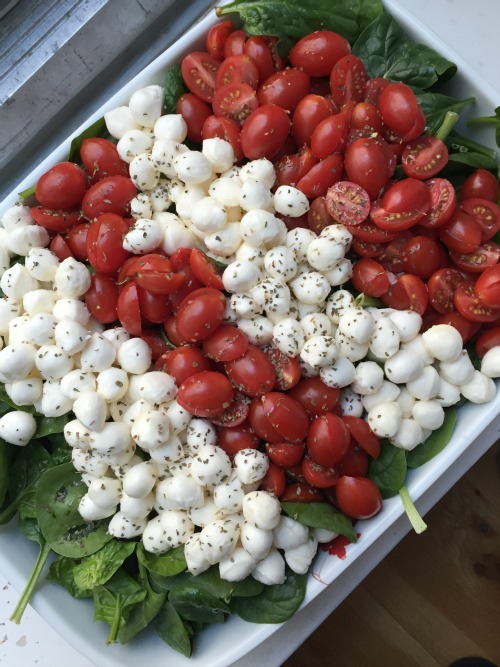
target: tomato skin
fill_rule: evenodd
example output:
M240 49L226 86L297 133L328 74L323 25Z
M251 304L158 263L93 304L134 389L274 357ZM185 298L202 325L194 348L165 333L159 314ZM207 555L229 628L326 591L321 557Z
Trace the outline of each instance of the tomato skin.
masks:
M496 264L500 259L500 247L491 240L479 246L471 253L460 253L450 252L449 254L452 261L458 268L464 271L475 273L481 273L487 268Z
M137 293L139 301L139 305L141 313L141 317L151 323L158 324L162 323L172 315L172 311L170 303L164 295L150 292L137 285Z
M362 138L354 141L346 148L344 156L344 164L348 179L363 187L373 201L377 199L380 193L394 173L395 165L395 158L387 143L382 138Z
M369 467L369 459L367 453L362 449L358 447L351 447L341 461L337 464L336 469L340 476L350 476L355 477L367 475Z
M426 185L417 179L408 178L396 182L388 188L379 202L374 202L370 214L374 223L383 229L402 231L410 228L422 219L429 210L432 202L430 192Z
M322 121L337 111L335 105L326 97L317 94L309 93L304 96L298 103L293 113L292 120L292 134L297 146L301 147L306 144L310 144L312 134L317 125Z
M206 52L218 61L222 61L224 58L224 48L228 37L235 29L234 24L229 20L224 20L219 22L210 28L207 34L206 43Z
M180 336L186 340L192 342L197 342L205 339L217 329L223 320L225 310L225 306L217 296L209 294L203 294L192 298L189 294L188 300L185 304L180 306L176 313L177 325L177 330Z
M243 152L241 148L240 133L240 128L236 122L228 118L221 116L209 115L204 122L201 131L201 140L217 137L229 142L232 146L235 153L236 160L239 161L243 159Z
M360 224L356 225L345 225L355 238L366 243L373 243L388 244L399 236L397 231L390 231L379 227L369 218Z
M464 273L454 268L442 268L434 272L427 281L427 286L429 294L429 302L436 312L443 314L452 312L455 308L453 301L453 295L457 286L465 282L469 282Z
M190 265L196 278L206 286L221 290L224 290L224 284L222 280L222 270L217 266L216 262L198 248L193 248L190 255Z
M261 84L275 72L274 60L270 49L266 39L262 36L255 35L248 38L244 45L244 53L253 59L259 71L259 84Z
M212 424L218 427L224 427L231 428L239 426L247 420L249 413L251 399L240 392L236 390L232 401L228 407L220 414L211 418Z
M362 101L364 97L366 85L368 78L363 61L356 56L348 54L339 59L333 67L330 73L330 85L332 97L337 105L341 106L351 101L358 102Z
M324 502L325 499L320 490L305 482L292 482L287 485L280 497L280 502Z
M177 273L185 277L180 287L175 291L169 294L169 298L174 312L176 312L185 299L196 290L203 288L203 284L196 278L190 266L189 265L178 268Z
M308 146L304 146L298 152L290 155L285 155L276 160L275 165L276 178L279 185L291 185L295 186L319 161L315 158Z
M152 360L156 363L162 356L172 348L164 339L159 329L155 327L148 327L146 326L142 328L141 339L149 345L152 353Z
M57 210L66 210L74 208L80 204L84 195L88 188L88 177L85 171L73 162L62 162L55 165L42 175L38 180L35 190L35 194L36 198L43 208Z
M401 162L403 170L407 176L418 179L425 180L437 175L448 162L448 150L446 144L442 141L434 137L426 135L408 143L404 148Z
M338 481L335 489L337 502L341 511L349 517L357 520L370 518L378 513L382 508L383 503L380 491L376 485L369 479L365 477L356 477L342 476Z
M482 168L478 168L469 176L465 180L459 188L461 202L468 199L475 198L481 198L496 203L498 202L500 191L499 181L492 173Z
M244 332L236 327L229 324L221 324L214 332L204 339L202 348L205 355L212 360L219 362L226 362L235 360L244 355L248 348L249 343L248 338Z
M411 274L403 274L396 279L395 283L391 284L388 291L380 297L385 305L400 310L413 310L423 315L427 308L429 296L427 288L422 279Z
M335 152L342 152L347 139L349 128L349 120L346 112L340 111L339 113L331 115L320 122L312 132L310 143L312 152L318 159L323 159Z
M250 343L247 350L243 356L230 362L227 362L223 365L228 376L238 389L244 394L251 397L259 397L272 390L276 383L276 374L273 366L268 356L260 348Z
M300 179L296 186L299 189L309 198L316 198L326 195L328 189L342 178L342 172L343 160L341 155L337 153L327 157L319 162L309 170L307 174Z
M89 228L91 223L86 222L75 225L67 232L65 236L66 241L71 250L74 257L82 262L86 262L88 258L87 254L86 241Z
M260 438L268 443L279 443L283 442L283 438L271 424L265 412L263 403L260 399L256 398L251 401L248 416L248 420L252 428L259 438Z
M282 468L270 461L268 469L265 475L261 480L259 488L278 497L282 495L286 486L286 481L285 474Z
M464 254L473 252L478 248L481 243L482 234L480 229L471 216L461 209L456 209L449 221L444 226L440 227L439 237L443 244L451 251Z
M70 257L73 257L73 254L69 246L64 238L59 234L55 235L50 242L49 248L58 258L61 262Z
M300 67L311 76L317 77L328 76L332 68L340 58L349 54L351 50L349 42L339 34L328 30L320 30L309 34L300 39L292 48L289 54L289 60L296 67Z
M366 136L375 133L383 134L384 128L384 123L380 114L376 106L365 100L364 102L358 102L353 109L350 121L350 126L351 130L358 131L362 130L367 132Z
M276 389L283 391L291 390L301 379L301 369L299 361L296 357L289 357L277 348L271 347L265 351L274 368L276 375Z
M120 158L115 144L107 139L99 137L90 137L83 140L80 150L80 156L84 166L93 183L103 178L110 176L119 175L128 176L128 164Z
M124 328L133 336L141 336L142 330L142 320L140 311L139 300L137 292L137 286L133 283L128 283L119 294L116 306L117 314L119 320Z
M235 55L240 55L244 53L244 48L246 40L246 34L245 30L240 29L234 31L229 34L224 44L224 59Z
M187 125L187 138L199 144L202 140L202 129L206 120L212 115L212 109L207 103L192 93L184 93L178 99L176 105L176 112L182 116Z
M265 447L268 458L276 464L286 468L292 466L299 464L303 457L305 452L305 447L304 443L298 443L282 442L280 443L266 443Z
M119 215L114 213L106 213L99 216L91 223L87 233L86 241L87 255L90 262L94 269L106 273L115 273L130 255L123 247L123 237L128 231L129 225L125 219Z
M314 487L322 489L331 487L335 485L339 478L339 472L333 467L325 467L315 462L310 456L306 455L302 461L302 470L305 480Z
M481 358L486 354L486 352L494 347L500 346L500 325L487 330L482 333L477 339L475 343L475 350L477 355Z
M377 435L372 431L365 419L353 416L344 415L341 418L348 430L352 439L356 442L359 447L369 454L371 458L376 459L379 457L381 448L381 442Z
M276 156L286 139L290 130L290 121L287 112L280 107L270 104L266 104L255 109L246 119L243 125L241 133L241 144L244 155L250 159L257 159L263 157L270 159Z
M60 233L64 233L68 231L83 220L80 210L55 210L49 209L39 206L32 206L30 210L31 215L37 224L50 231L54 231Z
M85 294L84 299L90 314L98 321L105 324L112 323L118 319L117 310L117 306L119 291L115 281L110 275L104 273L96 272L91 277L91 285Z
M220 87L215 92L213 103L213 110L216 115L225 117L235 122L241 126L244 122L258 107L258 103L256 91L252 87L246 83L233 82Z
M326 205L326 195L317 197L311 202L309 210L307 213L307 226L313 231L318 234L325 228L333 223L333 219L330 214Z
M386 293L390 286L389 277L384 267L378 262L370 258L363 258L354 263L351 281L352 280L353 286L360 292L372 297L379 297Z
M214 371L203 371L192 375L188 378L180 385L177 396L177 401L181 406L192 414L199 417L209 417L218 415L228 408L232 401L234 396L234 390L226 376L221 373Z
M431 229L440 227L448 222L455 210L456 204L456 196L455 189L449 180L441 178L433 178L425 181L431 195L431 206L426 215L418 223L423 227Z
M414 126L419 113L419 108L417 99L413 91L408 85L398 82L392 82L381 91L378 101L378 106L382 119L387 126L399 136L403 138L411 132Z
M349 431L340 417L330 412L315 418L311 423L307 440L307 447L309 455L315 463L328 468L333 466L341 460L348 450L350 445L350 436Z
M208 53L200 51L193 51L183 58L181 65L181 70L183 79L186 85L191 92L202 100L209 103L213 101L215 86L215 79L220 63Z
M244 54L241 54L224 59L221 64L217 73L215 83L216 89L230 83L246 83L252 88L257 89L259 78L259 72L257 66L252 58Z
M248 448L257 449L260 443L259 439L251 427L248 421L244 421L242 424L230 428L224 427L217 429L217 445L221 447L230 457L234 457L240 450Z
M310 89L310 77L305 71L295 68L287 68L287 69L276 72L266 79L259 88L257 92L257 97L260 105L269 104L275 104L280 107L291 113L295 110L298 104L304 96L308 94Z
M352 225L360 224L368 217L370 210L370 202L368 193L360 186L354 183L347 181L339 181L329 188L326 195L326 207L331 217L340 224L346 223Z
M155 370L163 370L174 378L178 387L186 380L193 375L200 372L212 370L212 365L210 361L202 352L199 348L185 345L173 348L164 353L155 363Z
M470 198L460 203L459 208L471 216L474 221L481 231L481 242L483 243L493 238L500 229L500 208L495 202L491 202L486 199L478 198Z
M177 330L177 320L175 316L171 316L163 323L163 327L170 343L174 346L183 346L188 344L188 341L184 340L180 335Z
M85 216L90 220L106 213L111 213L123 216L129 212L130 201L136 196L137 190L131 179L125 176L112 176L102 179L90 187L85 194L82 200L82 210Z
M488 268L479 275L474 286L474 290L482 303L493 308L500 307L500 265L498 264Z
M261 399L263 403L266 415L274 429L288 442L301 442L305 440L309 429L309 419L301 404L288 394L277 392L268 392Z
M433 273L439 269L440 263L440 256L439 247L437 243L426 236L418 235L409 240L403 247L402 252L402 260L404 271L418 276L424 279L431 277Z
M456 289L454 293L454 304L457 311L466 319L472 322L493 322L500 317L500 305L493 307L487 305L482 302L477 295L472 286L467 286L460 284Z
M289 391L290 396L300 403L310 418L314 418L332 411L337 406L340 396L340 389L329 387L318 377L313 377L309 378L304 378Z

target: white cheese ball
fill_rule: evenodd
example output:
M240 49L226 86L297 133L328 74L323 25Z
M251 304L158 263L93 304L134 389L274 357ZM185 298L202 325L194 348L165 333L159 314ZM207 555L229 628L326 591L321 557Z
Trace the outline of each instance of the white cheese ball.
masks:
M117 350L125 341L130 339L130 334L122 327L114 327L116 328L107 329L102 332L103 337L110 341L115 347Z
M269 313L278 313L291 316L291 296L289 287L286 284L272 278L268 278L261 281L256 285L250 289L250 294L258 304L262 306L265 311Z
M142 498L133 498L121 491L119 505L120 503L120 511L122 511L124 515L130 518L142 519L149 516L154 506L154 494L151 493Z
M28 271L24 265L17 263L3 273L0 279L0 287L4 294L6 296L16 300L21 300L26 293L39 288L39 283Z
M35 362L36 367L44 378L50 380L57 380L62 378L72 370L74 365L73 360L64 350L56 345L42 345L36 353Z
M335 388L341 388L349 386L354 381L356 374L356 366L346 357L342 356L338 356L333 364L322 367L319 370L319 375L321 379L327 386Z
M28 444L35 434L37 428L37 424L35 418L27 412L15 410L7 413L0 418L0 438L11 444L19 446L24 446Z
M202 552L210 564L215 564L224 559L232 553L236 546L239 534L239 529L237 525L229 519L224 519L211 522L205 526L199 534L199 539Z
M80 367L85 371L100 372L112 366L117 355L117 351L112 343L99 333L93 333L88 340L80 355Z
M80 449L75 446L72 450L72 463L76 470L81 473L91 475L94 477L100 477L106 475L109 469L109 465L100 455L95 452L90 452L85 449Z
M54 281L55 286L59 295L65 298L77 298L83 296L89 288L91 283L91 277L88 268L82 263L76 260L71 256L60 263L55 272Z
M174 399L164 404L158 405L159 409L164 410L169 422L171 432L178 434L186 430L192 419L192 415L185 409Z
M361 344L341 334L341 332L337 330L335 334L335 339L338 346L338 352L340 356L344 356L354 363L361 360L366 357L369 348L367 344Z
M218 509L225 515L237 513L241 511L242 507L242 502L245 494L242 483L234 472L233 472L229 478L222 483L214 487L213 492L213 500Z
M239 176L243 183L244 181L251 179L258 180L270 188L274 185L276 178L273 162L265 158L261 158L259 159L253 160L242 166L239 172Z
M167 213L159 213L154 215L154 219L159 220L162 224L162 218L168 218L167 224L163 226L163 239L161 245L161 249L170 257L174 252L180 248L193 248L196 244L196 240L191 230L174 214L166 212Z
M331 288L327 278L317 271L310 271L298 276L290 282L290 287L294 295L298 301L307 304L320 304L324 303L329 293Z
M403 342L407 342L414 338L419 332L422 326L422 319L421 315L414 311L410 310L393 310L387 315L396 326L399 332L401 341Z
M143 218L139 218L130 228L123 238L123 245L124 249L136 255L151 253L159 247L163 240L163 226L156 220Z
M401 340L399 330L390 317L381 317L376 320L369 343L370 352L378 359L385 360L391 357L399 350Z
M27 377L35 365L37 351L34 346L26 343L19 343L5 346L0 352L0 377L2 382L12 382L17 380L21 380Z
M247 335L250 343L261 347L269 343L273 340L273 334L274 326L272 321L267 316L257 316L254 318L242 318L237 320L236 325L240 329Z
M285 283L292 279L296 275L297 269L297 263L293 250L285 245L280 245L268 250L265 255L263 263L267 274L272 278Z
M132 158L129 165L129 171L130 177L136 187L142 191L147 191L153 189L158 183L160 177L160 173L152 157L149 153L142 153Z
M151 135L139 129L135 128L136 129L130 129L123 133L118 142L116 147L119 155L122 160L130 164L136 156L146 154L153 147L153 139Z
M9 331L9 323L13 320L21 315L22 309L22 302L18 300L7 297L0 297L0 335L5 336Z
M492 378L487 376L481 372L476 370L473 375L471 380L466 384L460 386L460 390L463 396L468 400L474 403L483 403L491 401L495 397L496 391L496 385Z
M89 438L90 447L98 452L102 456L106 456L124 453L129 451L131 443L130 428L125 422L105 422L103 426L100 430L91 430ZM132 448L132 455L134 452L134 448Z
M9 233L18 228L29 226L34 224L34 221L31 215L29 207L19 202L8 208L3 214L0 227L2 227Z
M414 379L419 376L423 369L424 363L421 357L413 351L406 349L402 349L384 362L384 371L387 378L392 382L399 384L406 383Z
M219 484L229 477L231 470L231 462L227 454L222 448L212 445L204 445L198 449L193 458L191 465L190 471L193 478L199 485L212 486Z
M285 560L278 550L274 549L271 549L265 558L258 562L252 573L253 578L266 585L274 585L284 583L286 579L285 564Z
M264 453L252 448L244 448L237 452L233 460L233 466L238 479L244 484L251 484L260 481L265 475L269 466L269 459Z
M338 348L335 340L332 336L317 335L308 339L304 344L299 355L303 361L314 369L319 369L333 364L338 355Z
M164 443L149 450L149 454L152 461L156 463L159 471L164 470L173 473L172 463L181 460L184 456L184 449L179 436L172 432Z
M372 315L364 309L360 308L348 308L339 316L338 329L339 334L348 338L359 344L366 344L370 341L375 325Z
M460 392L460 388L446 381L441 377L438 391L434 398L444 407L448 407L456 404L460 401L461 397Z
M372 431L379 437L388 438L395 436L401 426L402 416L402 410L398 403L394 402L381 403L368 411L367 421Z
M384 380L379 390L371 394L366 394L361 397L363 407L368 411L383 403L397 401L402 389L398 385L386 380Z
M297 263L305 262L307 259L307 253L310 243L317 238L317 235L311 230L307 228L298 227L287 232L285 244L293 251Z
M243 547L255 560L260 561L268 554L273 545L273 532L274 531L257 527L254 523L244 521L241 525L240 540Z
M356 367L354 379L352 383L352 389L359 394L372 394L376 392L381 388L384 378L384 374L382 368L376 363L372 361L365 361L359 363Z
M396 434L390 438L390 441L394 446L407 451L410 451L420 444L424 439L422 427L412 418L403 418L400 426Z
M105 477L100 477L93 480L88 487L88 495L95 504L104 509L112 506L116 506L120 502L122 487L121 481L115 478Z
M337 265L339 261L343 259L345 254L345 246L332 238L320 236L310 242L307 251L307 261L313 268L319 271L328 271L332 269Z
M63 431L65 440L68 445L73 448L76 448L82 451L88 451L90 448L90 430L85 428L78 419L73 419L66 424Z
M108 525L107 532L114 537L121 539L131 539L140 536L146 528L147 522L146 518L141 519L128 517L121 511L117 511L112 517Z
M5 384L5 389L12 401L18 406L30 406L41 399L43 388L43 382L41 378L35 377L28 377L24 379L15 381L11 383Z
M156 139L166 139L181 143L187 138L187 124L182 115L180 114L166 114L156 119L154 126L154 135Z
M202 143L202 153L209 161L211 163L213 172L220 174L231 168L234 163L235 159L234 151L231 143L215 136L214 138L204 139Z
M224 176L214 180L210 185L208 192L209 196L215 201L226 208L238 207L239 209L240 196L242 184L239 179L226 177Z
M276 548L286 550L295 548L307 542L309 538L309 528L303 524L287 516L281 516L278 524L273 531L273 543Z
M240 245L242 241L239 223L228 223L221 230L209 233L205 236L204 241L207 248L212 254L220 257L227 258L232 257Z
M431 355L440 361L448 362L456 360L461 353L463 346L463 341L461 336L457 329L451 325L443 324L432 326L422 334L422 339L425 347Z
M146 218L150 218L153 213L153 209L152 204L149 197L147 193L140 192L131 200L129 205L130 211L131 216L135 219Z
M188 571L193 575L197 575L205 571L210 567L210 563L206 558L202 550L200 543L199 534L195 533L188 538L184 545L184 554L186 561ZM146 530L142 538L146 544ZM152 551L153 549L149 547L144 547ZM148 538L151 543L152 537L151 539L148 534Z
M105 399L101 395L94 391L87 390L80 393L79 397L74 402L73 407L73 411L76 417L84 427L93 431L100 431L103 429L107 415L107 408Z
M41 313L52 313L57 297L53 291L44 289L38 289L26 293L22 300L25 313L32 317Z
M108 507L101 507L94 502L87 493L81 498L78 506L78 510L83 519L88 522L101 520L112 516L116 511L116 505L112 505Z
M247 292L253 287L257 285L261 277L261 272L258 266L249 261L235 261L227 266L223 273L222 278L223 283L226 290L233 293L242 293Z
M289 217L299 217L305 214L309 209L309 201L302 191L292 186L282 185L276 189L274 196L274 204L276 211Z
M46 381L43 385L41 400L34 405L37 411L47 417L59 417L71 411L73 407L73 401L64 395L61 389L60 381Z
M157 410L150 410L140 414L135 420L131 428L131 435L133 439L140 448L148 452L164 444L168 439L170 435L169 423L165 414Z
M323 335L328 336L332 335L333 331L332 323L325 313L317 312L313 312L305 315L299 321L303 331L305 339L308 339L316 335Z
M114 367L110 367L98 373L96 380L96 391L108 402L115 402L121 399L127 391L129 382L128 379L128 374L122 369Z
M152 357L152 353L148 344L140 338L131 338L123 343L118 350L116 356L117 361L122 369L131 374L139 374L144 373L150 368Z
M154 464L147 461L143 461L131 467L127 470L122 480L122 486L124 493L133 498L140 499L148 496L151 492L156 484L157 478L156 470Z
M284 318L273 327L272 338L273 344L283 353L291 357L295 357L299 354L303 347L305 340L304 332L300 323L296 320L292 318Z
M152 145L151 156L156 167L160 172L169 178L176 178L176 172L173 163L175 158L181 154L189 151L189 149L183 144L171 139L163 138L157 138ZM170 190L170 195L172 198L172 193Z
M414 338L410 340L405 342L401 342L401 349L408 350L418 355L423 361L424 365L428 365L432 364L436 361L431 353L428 350L424 344L422 334L417 334Z
M124 105L107 112L104 115L106 127L111 136L119 140L123 137L126 132L133 130L140 130L140 125L135 120L128 105Z
M142 127L153 128L156 122L161 116L163 103L163 87L158 85L150 85L134 92L131 96L129 102L129 107L131 115Z
M204 494L203 487L196 482L189 473L181 472L176 472L173 476L163 480L157 485L156 495L164 508L170 510L188 510L202 506L204 502Z
M51 313L38 313L31 318L26 324L25 328L25 332L31 342L37 345L53 344L55 341L55 319Z
M340 289L333 292L329 297L326 303L325 310L326 313L334 325L338 325L341 317L347 309L351 309L354 303L354 297L350 292L344 289Z
M217 443L217 435L214 426L207 420L195 417L191 419L187 428L186 437L186 445L189 452L196 453L206 445L213 446Z
M256 562L254 558L246 551L241 547L236 547L232 553L219 561L219 575L221 579L228 581L241 581L251 574L255 566Z
M31 344L31 341L25 330L26 327L30 320L30 316L23 315L12 319L8 323L8 331L5 340L8 341L9 345L24 344Z
M239 202L240 207L245 211L249 211L259 209L268 211L272 201L272 196L270 191L265 184L259 181L251 179L247 179L241 186Z
M252 491L243 498L242 508L243 516L247 522L265 530L272 530L278 525L281 515L281 506L277 497L272 494L265 491Z
M488 350L484 355L481 361L481 365L480 372L487 376L491 378L495 378L500 377L500 347L496 346Z
M200 184L206 181L211 177L213 172L212 165L206 156L199 151L187 151L174 158L173 164L176 174L180 180L187 184Z
M61 348L65 353L71 356L83 350L90 338L90 334L87 327L74 320L68 319L62 319L54 326L54 340L57 346Z
M279 237L281 227L280 222L273 214L265 210L259 209L254 209L244 214L240 222L241 234L243 241L252 246L257 247L270 244Z
M445 380L456 385L462 385L466 384L472 380L474 375L475 369L469 357L467 350L462 350L458 359L448 362L439 362L439 375Z
M443 424L445 415L442 405L437 401L433 399L428 400L417 400L412 409L412 418L420 425L422 429L435 430L439 428Z
M258 304L250 293L244 292L230 295L229 307L232 313L234 313L237 319L242 318L252 318L262 314L263 309L262 305Z
M148 191L149 199L150 205L151 203L152 212L166 212L172 203L170 185L168 180L160 177L156 186ZM141 217L151 218L153 215L146 215Z
M46 229L37 225L32 225L18 228L11 231L8 236L8 251L13 254L25 257L34 248L44 248L49 245L50 241L49 235Z
M285 550L284 555L286 562L291 569L298 574L305 574L308 570L311 563L317 552L318 543L314 535L310 535L308 540L304 543L294 548Z
M353 266L351 260L347 258L344 258L337 263L334 267L329 270L323 272L332 287L339 286L347 282L352 276Z
M205 233L213 233L221 230L227 225L227 214L224 206L210 197L203 197L202 199L194 203L191 215L191 224L199 231Z

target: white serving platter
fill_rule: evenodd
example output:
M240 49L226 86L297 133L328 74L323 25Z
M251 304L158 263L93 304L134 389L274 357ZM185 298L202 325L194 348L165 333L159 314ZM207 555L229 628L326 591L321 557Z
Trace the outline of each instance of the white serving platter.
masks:
M225 624L206 628L197 639L193 656L190 660L173 651L151 632L141 635L129 645L106 646L107 625L92 622L92 602L73 599L61 586L43 582L33 600L33 608L75 649L98 667L135 667L136 663L160 662L171 667L196 666L225 667L229 665L254 666L260 662L270 666L279 665L360 582L400 540L410 529L399 498L395 497L385 502L383 511L372 520L357 523L357 530L361 535L358 544L347 546L347 557L342 560L321 551L313 566L304 603L294 618L282 625L253 625L232 616ZM459 409L459 418L451 442L441 454L417 470L410 471L407 484L411 496L421 513L425 513L500 436L500 391L495 400L485 405L466 405ZM395 0L385 0L386 7L414 38L433 47L458 65L460 73L453 85L454 95L467 97L474 93L477 99L474 114L489 113L498 105L499 93L479 76L463 59ZM216 19L211 13L92 115L73 135L78 134L107 110L127 102L132 92L145 85L162 82L165 67L180 60L187 52L202 47L205 33ZM13 524L0 530L0 570L18 591L22 590L36 557L36 547L21 535ZM33 184L52 164L65 159L70 143L71 137L31 172L0 206L0 214L17 200L16 193Z

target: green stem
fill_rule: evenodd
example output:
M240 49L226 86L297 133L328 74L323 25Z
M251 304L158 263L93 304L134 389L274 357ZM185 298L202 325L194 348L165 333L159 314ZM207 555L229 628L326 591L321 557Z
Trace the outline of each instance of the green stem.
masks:
M406 513L411 524L416 533L419 534L426 530L427 526L418 512L413 502L405 485L403 485L399 491L400 496Z
M447 111L441 125L435 134L436 138L444 142L457 122L459 118L459 114L455 112L451 111Z
M108 636L106 642L107 644L111 644L116 642L118 634L120 624L121 616L121 595L117 593L115 608L113 618Z
M481 117L469 119L467 122L467 126L496 123L499 119L498 116L484 116L486 117Z
M30 577L26 586L10 618L12 622L19 624L26 608L30 602L48 557L51 550L47 542L42 538L41 548Z
M457 152L475 152L495 160L497 157L496 151L482 144L468 138L464 137L458 133L452 132L448 138L448 145L459 147ZM460 148L464 148L466 150L461 151Z

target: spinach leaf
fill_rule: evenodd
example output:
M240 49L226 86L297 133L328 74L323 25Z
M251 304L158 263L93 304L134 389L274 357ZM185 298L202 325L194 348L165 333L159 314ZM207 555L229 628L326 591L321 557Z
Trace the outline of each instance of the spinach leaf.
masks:
M10 452L11 448L4 440L0 438L0 506L1 508L7 495L9 484L9 480L10 476L9 471L9 466L11 458Z
M204 623L220 623L224 622L224 613L230 613L230 609L227 603L222 600L218 596L194 586L178 586L169 593L168 599L175 609L181 616L189 621L196 621Z
M41 545L42 544L43 536L37 521L36 522L36 518L30 517L21 517L20 515L18 522L18 526L21 531L28 540L35 542Z
M46 578L47 580L56 582L63 586L74 598L81 598L92 597L93 594L91 590L87 589L83 589L78 586L75 581L74 572L75 567L80 563L78 559L71 558L63 556L58 556L51 564Z
M192 647L191 638L193 634L192 628L182 618L171 603L166 601L156 618L155 623L155 629L163 641L176 651L189 658L192 653Z
M404 450L395 447L386 440L382 440L381 447L381 451L379 457L370 461L367 475L379 488L383 498L387 498L396 495L404 483L407 471L406 454Z
M481 168L489 170L495 169L498 165L498 161L480 153L476 153L471 151L465 152L450 152L448 158L448 162L455 163L469 167L473 169Z
M72 449L66 442L63 433L53 433L44 441L48 450L51 454L52 462L54 466L64 463L70 462L72 458Z
M457 67L452 63L427 46L413 42L394 19L388 13L383 13L365 28L353 46L352 52L363 60L369 77L382 77L394 81L401 81L425 90L439 81L443 81L450 78L456 73Z
M474 97L458 100L444 94L421 90L414 88L419 105L422 109L425 115L427 125L431 134L434 136L442 124L445 116L448 111L452 111L459 113L466 107L474 103L475 99Z
M137 544L137 556L138 560L149 572L153 572L164 577L171 577L185 570L187 566L184 554L184 550L183 546L177 547L163 554L156 555L146 551L142 543Z
M36 514L42 533L54 552L60 555L79 558L84 557L97 551L113 537L106 532L107 523L102 521L90 522L85 522L78 511L79 502L87 488L81 477L80 473L76 471L71 463L65 463L52 468L44 472L40 478L36 495Z
M198 590L228 602L239 587L236 585L242 582L230 582L220 578L219 571L217 566L213 566L204 572L195 576L189 572L182 572L174 576L169 576L163 577L154 572L150 572L150 578L153 588L159 592L168 592L180 587L185 587Z
M140 578L139 582L146 593L143 599L132 607L124 623L120 625L117 635L118 640L123 644L127 643L142 630L148 626L153 620L159 612L166 600L166 593L157 593L151 588L148 577L147 571L139 563Z
M41 535L40 542L40 550L29 578L25 587L10 618L10 620L16 623L20 623L24 612L32 597L38 584L40 578L51 550L49 545Z
M116 641L120 627L125 624L134 607L145 601L147 590L141 584L120 568L105 586L98 586L93 590L94 606L94 620L102 621L110 625L110 631L107 640L108 645Z
M42 416L37 418L37 428L33 439L37 439L54 434L63 433L65 425L69 422L70 418L69 414L66 414L59 417L48 417Z
M232 611L248 622L261 623L281 623L292 617L301 605L305 595L307 575L299 575L288 570L284 584L265 586L259 595L251 597L236 597L231 604Z
M353 543L357 541L356 533L352 525L352 521L341 512L328 503L317 502L315 503L303 503L283 502L281 505L284 512L293 519L303 524L313 528L322 528L345 536Z
M181 72L181 67L179 64L175 64L168 67L164 79L164 87L163 114L172 114L176 113L176 106L178 98L187 91Z
M496 143L500 148L500 105L494 109L494 115L490 116L471 118L467 123L468 127L477 125L492 124L495 130L495 137Z
M105 584L115 573L120 568L124 562L134 551L136 547L136 543L113 539L106 544L98 551L81 560L79 564L74 567L73 574L75 585L81 589L92 589L99 585Z
M319 29L332 30L342 35L352 43L363 29L382 13L382 5L380 0L353 0L347 4L342 0L318 0L314 3L306 3L301 0L232 0L234 1L216 8L217 15L221 17L236 13L240 18L247 33L254 35L264 34L277 36L279 40L279 48L282 55L287 55L294 43L307 34Z
M452 435L457 419L457 411L453 408L449 408L445 410L445 418L441 427L431 433L425 441L407 454L407 463L409 468L417 468L430 460L442 451L448 443Z

